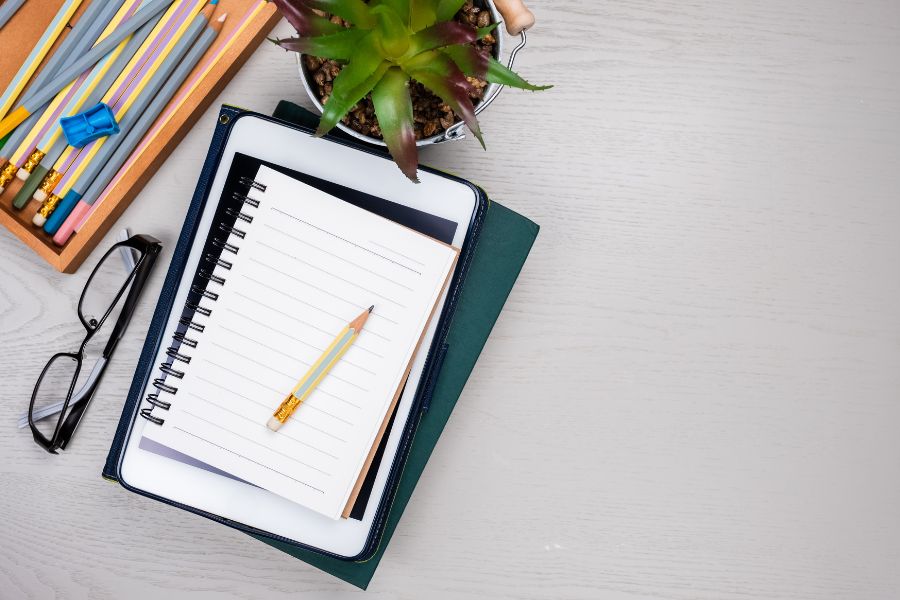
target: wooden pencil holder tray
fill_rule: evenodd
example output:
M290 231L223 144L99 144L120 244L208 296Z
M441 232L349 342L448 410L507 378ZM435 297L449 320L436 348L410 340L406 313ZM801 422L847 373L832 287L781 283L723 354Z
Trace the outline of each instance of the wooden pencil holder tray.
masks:
M12 207L12 200L23 183L15 179L0 197L0 223L60 272L74 273L185 135L195 121L207 108L279 20L280 15L273 3L262 0L220 0L217 12L224 11L229 15L222 32L157 122L123 168L116 183L80 230L63 246L57 246L50 235L32 224L32 219L39 206L33 201L21 211ZM0 90L4 90L62 4L64 0L28 0L0 32ZM86 1L71 22L75 22L88 3ZM4 148L4 156L14 149ZM210 59L217 56L215 62L210 65Z

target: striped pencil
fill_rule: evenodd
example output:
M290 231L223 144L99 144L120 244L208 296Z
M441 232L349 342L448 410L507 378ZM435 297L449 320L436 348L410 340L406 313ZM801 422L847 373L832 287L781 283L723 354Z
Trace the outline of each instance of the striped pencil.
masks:
M57 94L45 112L49 119L42 119L42 127L34 132L38 136L35 143L24 148L20 147L10 160L26 172L19 174L20 178L24 178L28 172L32 171L35 165L43 162L48 150L58 138L62 137L62 130L58 123L58 117L76 114L84 107L97 102L112 82L109 78L110 71L117 78L123 65L119 59L132 45L135 34L124 40L102 59L82 73L76 79ZM97 43L101 44L119 28L122 23L134 15L142 4L140 0L127 0L119 9L106 27ZM128 61L136 50L132 49L131 55L127 56ZM138 31L144 31L146 24Z
M78 8L83 0L66 0L14 77L4 93L0 98L0 119L4 118L10 110L43 60ZM0 137L4 136L6 132L0 133Z
M9 162L0 175L0 190L8 183L12 176L24 166L29 173L45 154L41 149L40 142L44 136L56 131L61 131L58 125L58 119L69 114L65 111L73 109L74 114L82 104L90 88L84 85L92 73L88 71L61 92L57 96L42 112L36 112L13 133L17 138L21 132L24 139L15 145L15 150L11 153ZM92 30L105 18L106 24L99 33L100 40L110 35L123 20L135 12L138 0L128 0L123 6L121 2L114 2L107 4L99 3L101 10L97 16L88 12L93 7L93 3L83 16L98 19L87 28ZM73 51L78 51L78 46L88 46L95 40L89 40L83 45L79 40L75 40ZM115 10L116 4L120 5L120 10Z
M45 155L29 175L27 169L28 163L21 165L18 174L20 178L27 177L25 183L13 199L13 206L18 209L24 208L32 198L38 188L53 185L58 181L59 174L52 172L51 168L64 152L68 145L61 129L57 128L49 133L36 149L43 151ZM104 94L118 77L121 72L150 34L163 14L159 14L141 27L125 44L124 49L109 65L104 65L105 72L96 83L88 81L83 84L92 89L80 106L92 106L99 102ZM78 112L77 108L66 109L63 114L70 115ZM53 142L48 149L46 144Z
M111 107L118 121L128 111L176 43L190 24L190 20L199 12L206 0L191 0L173 4L135 56L101 100ZM47 187L42 186L35 194L35 198L44 202L33 220L35 225L43 226L45 219L68 191L74 181L83 171L109 138L102 138L82 148L67 147L53 168L54 176L58 178Z
M64 68L72 62L97 40L103 29L111 20L122 0L111 2L91 2L83 13L70 33L66 36L23 94L23 100L28 99L62 68ZM9 149L16 149L29 136L35 124L41 115L36 112L12 133L7 142ZM0 154L0 163L4 162L9 154Z
M255 5L251 6L227 37L221 41L212 54L204 63L192 79L186 84L185 88L170 105L143 140L140 145L93 204L89 206L80 203L76 208L73 214L83 213L75 226L76 233L82 228L92 214L112 192L121 180L137 162L145 149L155 140L188 98L190 98L215 65L234 45L241 35L257 16L267 5L267 0L258 0Z
M77 204L84 199L86 203L93 202L117 171L212 44L223 26L226 15L222 15L212 23L208 22L214 6L210 5L193 19L191 25L134 106L121 121L120 125L124 134L117 137L117 143L106 143L87 169L73 186L50 216L44 226L45 233L56 235ZM54 236L54 242L62 246L68 238L65 232L58 238ZM71 225L66 231L72 231Z
M70 66L55 76L27 102L23 102L7 115L0 120L0 138L4 137L42 106L51 100L55 95L83 72L100 60L122 41L133 33L154 16L171 4L174 0L152 0L149 4L120 26L113 34L80 57Z
M354 343L360 334L368 318L374 309L374 305L363 312L346 326L337 336L330 345L309 369L279 406L267 423L267 427L273 431L278 431L291 416L316 388Z

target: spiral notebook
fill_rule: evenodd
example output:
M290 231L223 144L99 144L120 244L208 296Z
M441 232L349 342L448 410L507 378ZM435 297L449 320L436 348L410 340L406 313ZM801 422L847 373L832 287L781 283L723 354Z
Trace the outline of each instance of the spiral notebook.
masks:
M195 316L172 335L181 343L169 352L172 361L164 366L142 415L161 426L144 429L145 438L333 519L346 516L375 453L401 391L422 338L460 254L456 248L343 201L263 165L252 182L248 180L243 209L236 213L212 268L199 273L208 282L195 290L199 299L191 307ZM344 325L370 304L376 307L355 345L281 430L273 432L264 425L276 407ZM155 408L165 408L164 419Z

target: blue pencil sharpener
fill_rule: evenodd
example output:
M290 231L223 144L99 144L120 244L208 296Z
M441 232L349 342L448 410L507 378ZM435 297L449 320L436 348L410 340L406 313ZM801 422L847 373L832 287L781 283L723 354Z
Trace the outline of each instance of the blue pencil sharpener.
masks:
M111 108L106 103L100 103L95 106L78 114L60 119L59 123L69 144L74 147L80 148L97 139L118 133L120 129Z

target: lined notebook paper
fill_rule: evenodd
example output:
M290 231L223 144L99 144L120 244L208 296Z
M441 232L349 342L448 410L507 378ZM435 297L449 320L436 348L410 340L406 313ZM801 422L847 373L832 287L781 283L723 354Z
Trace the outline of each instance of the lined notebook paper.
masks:
M215 275L226 279L223 285L212 283L208 289L218 296L200 303L212 312L197 318L205 327L189 363L180 365L184 373L163 426L145 429L145 436L334 519L341 517L387 416L406 379L411 362L456 260L459 250L354 206L263 166L255 178L266 190L252 189L249 194L260 206L244 208L252 223L238 222L245 237L230 236L239 253L222 256L232 264L231 269L217 267ZM265 423L294 385L346 324L373 303L376 307L356 342L314 392L278 432L269 431Z

